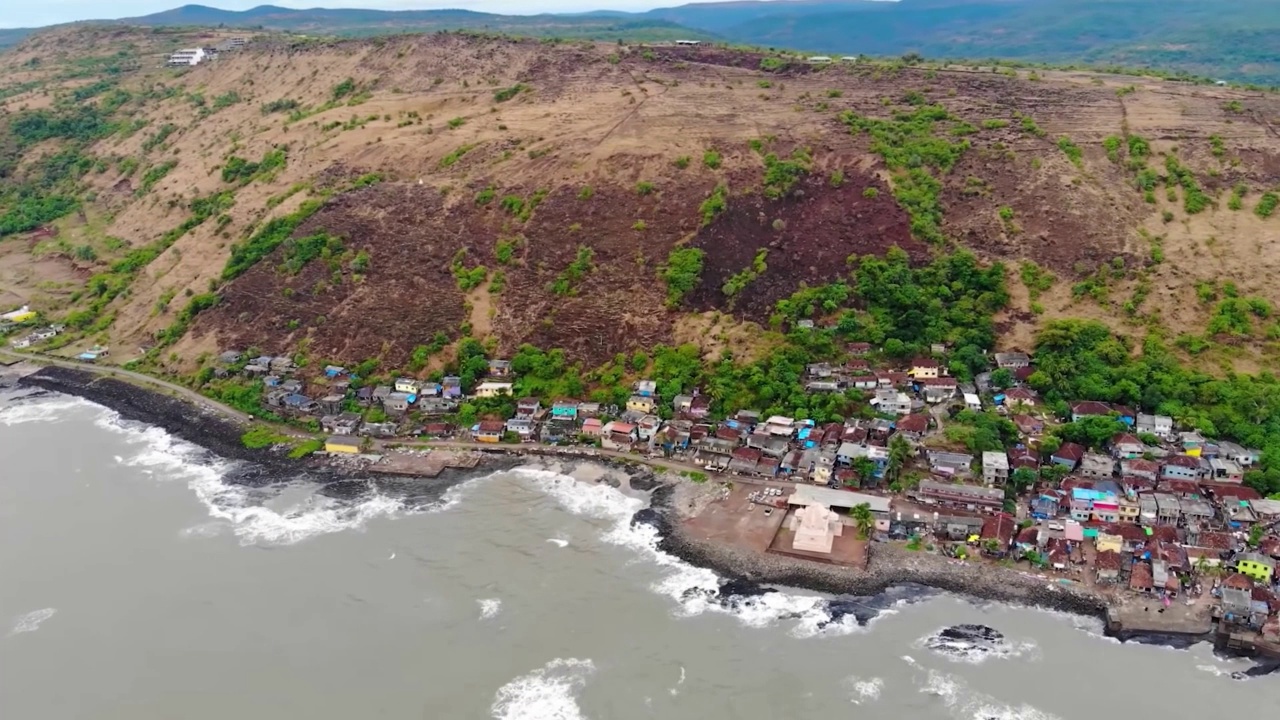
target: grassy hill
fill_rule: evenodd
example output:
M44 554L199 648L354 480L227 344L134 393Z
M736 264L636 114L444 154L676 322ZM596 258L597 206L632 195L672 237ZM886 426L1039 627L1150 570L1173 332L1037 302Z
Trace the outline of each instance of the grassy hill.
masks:
M0 297L4 306L26 303L69 325L64 353L100 342L158 372L193 374L218 349L251 347L353 365L370 361L406 370L439 367L471 338L506 356L525 345L559 350L585 377L660 347L686 346L705 363L776 363L826 353L792 331L809 319L840 338L864 337L906 354L945 341L973 368L994 347L1032 347L1039 331L1060 318L1094 320L1136 343L1156 337L1181 363L1211 371L1257 371L1276 357L1280 218L1275 217L1280 177L1280 99L1269 94L1140 77L966 66L863 62L814 66L790 56L713 48L550 42L445 34L340 41L259 34L247 49L187 71L163 68L164 53L191 44L213 44L237 31L83 26L37 35L0 58Z

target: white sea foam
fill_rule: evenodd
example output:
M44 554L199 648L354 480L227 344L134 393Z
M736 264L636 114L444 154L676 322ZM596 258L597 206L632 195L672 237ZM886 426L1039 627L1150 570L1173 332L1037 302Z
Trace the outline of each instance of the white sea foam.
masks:
M10 635L32 632L36 631L40 625L52 617L56 612L56 608L46 608L29 612L16 618L11 628Z
M550 538L545 541L552 544L553 544L560 548L568 547L569 541L565 539L556 537L558 538Z
M604 483L582 483L567 475L535 468L517 468L514 473L528 479L572 514L606 522L603 541L630 548L665 571L665 576L651 585L654 591L669 597L677 603L681 616L694 616L710 611L730 614L749 627L764 627L785 620L796 620L791 632L796 637L830 636L865 631L852 616L844 616L840 622L832 622L826 598L778 591L740 600L727 607L718 596L720 578L711 570L694 566L658 549L659 536L656 529L646 524L631 525L631 517L646 504L642 501Z
M865 702L873 702L879 699L885 682L880 678L863 679L855 676L850 676L843 681L850 693L851 701L855 704L861 704Z
M76 398L74 405L98 408L94 423L99 428L118 434L137 449L134 455L122 457L121 463L150 475L184 481L204 506L215 524L203 523L183 532L190 536L210 536L219 533L218 525L229 527L243 544L288 545L319 535L361 528L373 518L396 516L404 510L400 501L378 494L353 504L313 495L292 506L277 510L252 502L247 488L227 483L222 479L230 463L213 458L196 446L174 437L161 428L125 421L115 411ZM61 399L42 401L57 409L68 405Z
M511 681L497 691L491 710L493 718L497 720L586 720L577 703L576 696L595 669L592 660L568 659L554 659L541 668Z
M676 696L679 692L679 687L683 685L686 679L686 671L684 667L680 665L680 675L676 685L668 690L671 696Z
M46 395L30 400L20 401L0 407L0 424L11 426L37 422L56 422L66 419L72 412L91 408L104 409L95 404L76 396Z
M501 599L492 598L488 599L481 599L477 600L481 613L481 619L490 619L496 616L501 610L502 603Z
M958 677L929 670L926 679L920 687L920 693L937 697L947 709L954 720L1058 720L1057 717L1026 704L1014 705L1006 704L980 692L972 690Z

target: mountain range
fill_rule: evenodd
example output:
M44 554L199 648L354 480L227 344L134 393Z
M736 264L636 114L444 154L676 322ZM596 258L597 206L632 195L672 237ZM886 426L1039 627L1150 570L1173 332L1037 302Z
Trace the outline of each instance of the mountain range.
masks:
M1264 85L1280 85L1280 54L1273 40L1280 27L1280 4L1270 0L1241 0L1227 4L1182 0L905 0L890 2L865 0L746 0L734 2L701 2L637 13L607 11L571 14L500 15L462 10L387 11L356 9L290 9L266 5L243 11L230 11L199 5L189 5L120 22L150 26L219 25L325 35L365 35L450 29L474 29L540 36L651 41L684 37L833 54L899 55L912 52L933 58L996 58L1015 61L1152 68L1169 72ZM0 30L0 47L15 43L32 30Z

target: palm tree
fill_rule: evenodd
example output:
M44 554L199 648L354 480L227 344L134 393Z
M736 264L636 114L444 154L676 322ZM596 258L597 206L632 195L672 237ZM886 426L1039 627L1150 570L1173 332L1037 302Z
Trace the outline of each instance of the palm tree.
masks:
M851 508L849 514L854 520L859 538L863 540L869 539L870 535L875 523L874 517L871 511L868 503L862 503Z
M885 474L886 481L893 482L898 480L906 463L910 459L912 452L910 444L900 434L895 434L890 440L888 447L888 456Z

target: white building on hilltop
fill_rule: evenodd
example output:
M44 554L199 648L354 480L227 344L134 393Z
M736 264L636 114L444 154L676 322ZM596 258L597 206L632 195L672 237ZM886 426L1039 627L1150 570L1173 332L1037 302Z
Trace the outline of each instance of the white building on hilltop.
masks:
M209 56L203 48L190 48L179 50L170 55L167 62L168 67L186 67L195 66L209 58Z

